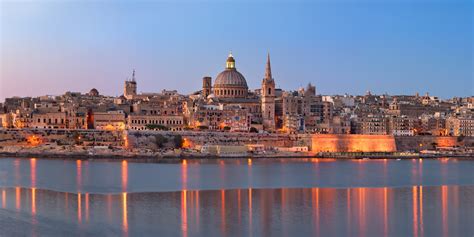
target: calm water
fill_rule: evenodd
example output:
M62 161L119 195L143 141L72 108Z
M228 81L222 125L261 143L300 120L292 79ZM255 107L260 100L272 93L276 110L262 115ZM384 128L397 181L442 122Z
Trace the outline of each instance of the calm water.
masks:
M224 161L184 161L178 164L160 164L121 162L20 159L2 158L0 162L0 236L63 236L67 235L130 236L377 236L474 236L474 161L452 159L430 160L351 160L345 161L309 159L228 160Z

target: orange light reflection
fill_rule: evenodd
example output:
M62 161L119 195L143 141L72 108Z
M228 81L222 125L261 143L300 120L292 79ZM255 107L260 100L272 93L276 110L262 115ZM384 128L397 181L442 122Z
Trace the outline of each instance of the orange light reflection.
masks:
M419 190L420 194L419 195L420 211L420 226L421 236L424 236L424 232L423 215L423 186L419 186Z
M383 189L383 198L384 220L384 236L388 236L388 203L388 199L387 195L388 189L389 188L385 187Z
M250 187L248 190L248 207L249 223L249 236L252 236L253 232L251 231L253 230L252 223L252 212L253 214L252 205L252 190Z
M182 161L181 173L182 183L182 187L183 189L187 189L187 162L184 158Z
M76 163L77 169L76 167L77 171L76 169L77 174L76 178L76 182L78 186L78 190L81 190L82 182L82 162L81 160L77 160Z
M312 188L312 192L311 195L313 196L312 199L313 203L312 204L313 208L313 212L316 229L316 230L319 235L320 222L319 211L319 188Z
M448 197L448 192L447 188L449 188L445 185L444 184L441 188L442 194L442 222L443 236L448 236L448 226L447 213L448 205L447 201Z
M31 158L30 161L31 175L30 173L31 177L31 187L36 187L36 160L35 158Z
M123 160L122 163L122 191L126 192L128 185L128 164L126 160Z
M183 236L184 237L185 237L188 235L188 231L187 214L187 190L183 190L181 193L181 229Z
M122 217L123 221L122 226L123 224L123 230L125 235L128 235L128 212L127 207L128 209L127 202L127 194L128 193L124 192L122 194L122 205L123 215Z
M82 221L82 208L81 204L82 206L81 199L81 193L78 193L77 196L77 214L78 222L81 223Z
M15 205L16 209L19 210L21 206L21 191L20 187L16 187L15 189L16 195L15 194L16 199L15 202L16 200Z
M85 214L86 222L90 221L89 220L89 193L86 193L85 196Z
M237 195L238 211L238 222L240 226L241 223L241 189L238 189L237 191Z
M225 191L223 190L221 190L221 225L221 229L224 235L225 232L226 222L225 209L226 211L225 200Z
M2 208L6 208L6 191L4 190L2 190Z
M200 212L199 205L199 192L197 189L196 194L196 206L195 204L196 212L196 226L198 227L200 226L200 222L199 219L200 215L199 210Z
M36 215L36 188L32 188L32 200L31 198L32 206L32 215Z
M418 199L417 194L417 187L415 186L414 185L412 189L413 201L413 236L418 236L418 207L417 203Z

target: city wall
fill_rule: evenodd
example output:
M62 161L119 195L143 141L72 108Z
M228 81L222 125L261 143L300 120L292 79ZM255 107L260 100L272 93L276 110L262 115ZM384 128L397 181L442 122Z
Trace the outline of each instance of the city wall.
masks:
M384 135L370 135L336 134L316 134L312 135L308 135L302 137L310 147L311 152L393 152L397 151L396 143L394 136Z
M161 134L169 138L180 135L184 138L186 147L193 147L207 145L226 145L233 146L237 145L260 144L269 149L276 147L307 146L311 152L384 152L407 151L417 151L445 147L465 146L474 147L474 137L407 136L403 137L396 137L388 135L323 134L302 134L298 135L284 134L229 133L217 132L202 132L184 131L180 132L158 131L128 131L122 132L116 131L82 130L18 129L0 130L0 146L5 148L13 146L31 147L49 144L53 146L73 146L77 145L92 146L107 146L133 148L153 148L155 135Z
M474 137L456 137L424 136L402 136L380 135L367 135L345 134L316 134L312 135L301 135L300 139L306 142L304 143L309 146L312 152L383 152L406 151L416 151L427 150L445 147L450 147L463 146L474 147Z
M245 133L235 133L213 132L204 132L182 131L178 132L162 131L127 131L128 144L132 147L146 143L142 141L148 137L160 134L166 137L170 138L176 135L180 135L184 138L187 145L194 147L196 146L211 145L238 145L261 144L267 147L274 147L278 146L283 147L290 147L297 143L297 137L293 135L281 134L267 134Z
M438 136L411 136L407 137L395 137L396 144L398 151L406 151L410 150L417 151L433 149L437 148L462 146L474 147L474 137L460 137Z
M76 130L32 129L2 129L0 132L0 146L5 147L17 146L30 147L45 145L47 144L55 146L69 146L74 145L97 146L113 146L115 147L123 145L123 133L116 131L86 130Z

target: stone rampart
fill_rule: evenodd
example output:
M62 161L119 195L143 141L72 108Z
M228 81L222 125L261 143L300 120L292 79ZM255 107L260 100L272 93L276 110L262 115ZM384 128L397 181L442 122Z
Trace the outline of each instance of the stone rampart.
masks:
M369 135L335 134L315 134L309 135L310 143L310 148L312 152L393 152L397 151L395 140L393 136L385 135Z

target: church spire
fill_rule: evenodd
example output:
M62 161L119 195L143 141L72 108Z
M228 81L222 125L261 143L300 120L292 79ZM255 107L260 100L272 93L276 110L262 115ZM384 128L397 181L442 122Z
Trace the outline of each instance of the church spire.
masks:
M270 61L270 56L268 52L267 57L267 61L266 66L265 75L264 79L267 80L272 80L271 66Z

